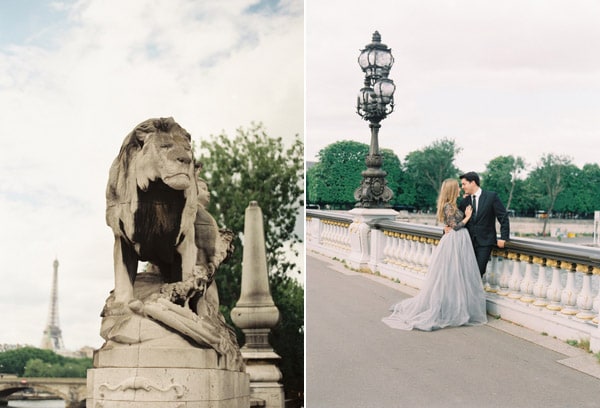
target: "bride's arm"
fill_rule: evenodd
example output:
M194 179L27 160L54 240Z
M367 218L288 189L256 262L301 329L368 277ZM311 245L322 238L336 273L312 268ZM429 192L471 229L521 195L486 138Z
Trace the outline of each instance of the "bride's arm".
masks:
M472 215L472 208L470 205L466 207L465 212L465 217L458 223L453 227L455 231L456 230L463 228L464 228L470 219Z
M467 223L470 219L472 214L472 207L468 206L465 210L465 217L461 221L457 223L457 215L458 207L454 206L449 203L444 205L444 209L443 211L445 224L449 227L454 230L458 230L465 227Z

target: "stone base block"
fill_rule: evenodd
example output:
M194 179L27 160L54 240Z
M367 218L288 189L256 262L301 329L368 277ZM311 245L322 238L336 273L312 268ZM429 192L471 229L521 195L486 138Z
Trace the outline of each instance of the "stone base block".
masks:
M87 408L225 408L250 407L250 388L248 373L227 369L212 349L183 348L174 347L145 348L134 345L99 350L94 357L96 368L87 371Z
M214 369L140 368L103 368L89 370L87 377L87 387L88 391L87 408L134 408L138 407L151 408L226 408L249 407L249 377L245 373Z

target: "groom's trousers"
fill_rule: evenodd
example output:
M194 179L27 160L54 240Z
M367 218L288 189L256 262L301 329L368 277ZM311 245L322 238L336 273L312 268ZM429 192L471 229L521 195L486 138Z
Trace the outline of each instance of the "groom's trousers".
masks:
M494 247L495 246L481 246L475 243L474 244L474 250L481 277L485 274L488 262L490 258L491 253Z

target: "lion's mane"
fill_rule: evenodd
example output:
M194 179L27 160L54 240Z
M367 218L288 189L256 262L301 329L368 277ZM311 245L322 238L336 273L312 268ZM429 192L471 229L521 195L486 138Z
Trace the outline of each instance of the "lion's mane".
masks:
M150 261L159 265L178 263L180 269L182 261L179 257L182 251L195 251L194 238L194 222L196 214L198 189L195 177L190 134L171 118L157 118L144 121L125 137L119 153L111 166L106 193L107 206L106 213L106 222L112 228L116 240L120 240L122 246L129 245L137 255L137 260ZM172 249L191 239L192 245L187 244L188 249L179 250L179 255ZM135 280L135 273L131 271L131 267L127 264L131 281ZM167 281L173 281L176 277L163 275ZM131 263L131 259L123 256L124 263Z

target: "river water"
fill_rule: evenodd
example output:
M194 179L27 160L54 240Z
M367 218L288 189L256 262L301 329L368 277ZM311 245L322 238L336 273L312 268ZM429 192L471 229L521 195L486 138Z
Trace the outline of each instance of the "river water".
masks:
M8 407L21 408L65 408L65 400L22 400L18 401L16 400L12 400L8 402Z

